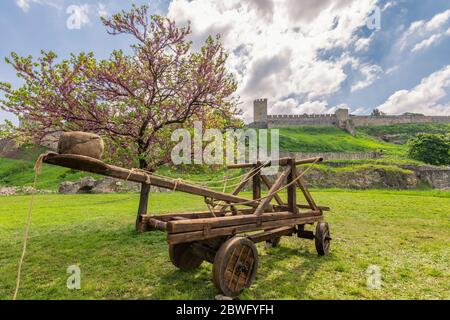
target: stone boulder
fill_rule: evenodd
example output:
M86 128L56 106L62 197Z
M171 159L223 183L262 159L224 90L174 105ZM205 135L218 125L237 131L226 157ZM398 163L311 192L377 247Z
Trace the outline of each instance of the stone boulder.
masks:
M77 182L63 182L60 184L58 192L62 194L73 194L88 193L92 193L92 190L94 187L96 180L91 177L86 177L81 179Z
M92 189L92 193L108 193L129 192L140 192L140 184L128 181L121 180L108 177L102 179L96 180Z

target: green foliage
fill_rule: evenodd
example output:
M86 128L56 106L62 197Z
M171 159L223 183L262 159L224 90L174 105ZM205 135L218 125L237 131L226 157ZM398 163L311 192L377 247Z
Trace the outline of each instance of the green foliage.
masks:
M312 194L319 205L331 206L332 212L325 212L325 220L330 223L332 241L331 256L319 257L315 251L313 241L284 236L278 248L265 249L263 243L257 245L260 259L256 283L241 295L240 299L449 299L448 282L450 274L449 228L450 192L436 191L385 191L313 190ZM180 272L170 262L165 234L161 232L138 234L133 230L139 194L112 194L108 195L40 195L35 197L29 242L18 299L213 299L217 292L211 281L211 265L205 262L196 271ZM14 289L17 264L20 254L29 200L29 196L0 197L0 299L11 299ZM151 194L149 208L152 214L204 210L203 198L176 192ZM371 264L380 266L382 274L382 287L379 291L367 288L366 270ZM75 264L81 268L81 290L67 290L67 267ZM250 193L243 194L250 198Z
M411 139L408 143L409 149L409 156L413 159L419 160L429 164L436 165L450 165L450 135L430 134L418 134L416 138Z

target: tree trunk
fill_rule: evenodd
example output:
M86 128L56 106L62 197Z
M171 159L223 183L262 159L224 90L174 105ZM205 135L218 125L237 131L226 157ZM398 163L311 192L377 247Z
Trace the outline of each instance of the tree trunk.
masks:
M149 195L150 189L151 186L145 183L141 184L140 198L138 210L135 227L136 231L141 232L145 231L145 227L142 223L142 215L143 215L147 214L148 202ZM140 169L146 169L147 165L146 161L145 160L141 160L139 161L140 167Z

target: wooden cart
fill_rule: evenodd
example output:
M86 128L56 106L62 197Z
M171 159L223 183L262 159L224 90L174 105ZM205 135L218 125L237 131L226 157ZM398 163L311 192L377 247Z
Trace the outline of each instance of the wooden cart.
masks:
M170 259L175 266L182 270L189 270L199 267L204 260L213 264L213 278L215 286L225 295L232 297L237 296L241 290L250 286L255 278L258 262L258 255L255 243L264 242L270 246L276 246L282 236L296 236L307 239L315 240L315 245L319 255L325 255L329 253L331 239L328 224L323 221L323 211L328 211L329 207L317 206L306 186L301 173L297 168L298 165L320 162L322 158L299 160L288 158L279 159L278 164L282 170L273 183L265 176L261 174L261 169L266 166L271 166L270 162L250 164L235 164L228 168L249 168L247 172L231 194L216 191L177 179L170 179L139 170L130 170L106 164L99 160L83 156L51 153L42 159L46 163L131 181L203 196L209 210L202 212L178 213L162 215L150 215L146 214L141 216L144 231L166 231ZM251 180L253 187L253 199L248 199L237 195ZM306 204L297 204L297 187L306 199ZM315 232L305 230L305 225L316 223ZM287 190L287 202L283 201L279 194L281 190ZM269 191L265 197L260 191L263 183ZM270 203L274 199L276 204Z

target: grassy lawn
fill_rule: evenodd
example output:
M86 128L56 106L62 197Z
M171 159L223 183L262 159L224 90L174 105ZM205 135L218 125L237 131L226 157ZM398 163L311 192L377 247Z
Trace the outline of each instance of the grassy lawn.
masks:
M371 191L317 190L312 192L320 204L332 207L333 211L325 214L333 236L331 256L318 257L312 241L294 238L283 238L280 248L266 249L259 243L260 265L254 285L240 296L244 299L449 299L450 255L450 193L434 191ZM136 234L133 230L138 194L115 194L111 195L38 195L35 200L31 231L19 299L212 299L217 292L211 282L211 265L204 263L197 271L181 272L170 263L164 232ZM14 289L17 264L20 254L29 196L0 197L0 299L11 299ZM150 208L156 213L205 209L201 198L179 193L152 194ZM382 289L369 290L366 285L366 270L371 265L379 265L382 275ZM81 290L70 291L66 287L67 267L75 264L81 267Z

